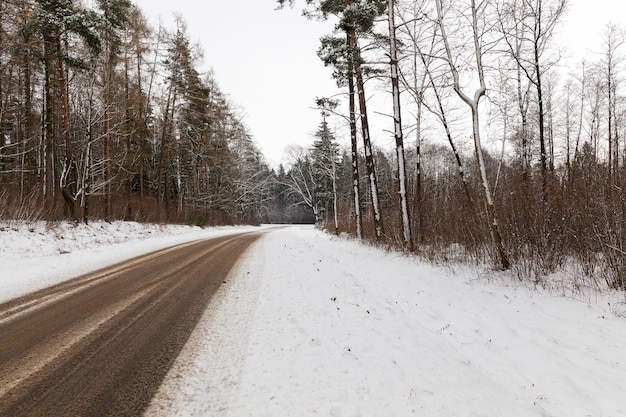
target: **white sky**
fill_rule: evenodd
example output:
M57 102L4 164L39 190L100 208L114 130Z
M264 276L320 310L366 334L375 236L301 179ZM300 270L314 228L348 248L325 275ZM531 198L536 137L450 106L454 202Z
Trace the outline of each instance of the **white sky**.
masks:
M232 101L243 109L246 124L270 164L275 167L283 160L285 147L291 144L309 145L320 120L319 113L312 108L316 96L328 96L338 93L329 69L324 67L316 54L320 37L332 31L332 23L309 21L301 16L302 0L297 1L294 9L275 10L276 0L228 0L204 2L193 0L134 0L156 27L159 18L170 28L173 12L181 13L188 25L188 33L192 42L199 41L205 52L204 69L212 68L223 92L229 95ZM565 44L576 62L585 55L594 60L591 50L599 50L601 46L601 34L608 21L626 25L626 4L621 0L570 0L569 10L561 26L561 44ZM382 117L376 116L379 120L373 123L372 138L384 147L390 134L382 130L392 128L385 125ZM379 110L390 113L388 109Z
M293 143L308 144L319 122L319 112L313 109L315 97L337 94L336 85L331 78L331 71L323 66L316 54L320 37L332 30L332 24L306 20L300 13L301 8L275 10L277 2L273 0L228 0L204 2L195 0L134 0L155 26L160 16L167 26L171 26L173 12L179 12L187 22L189 35L192 42L199 41L205 52L204 69L213 68L218 83L223 92L229 95L231 100L243 109L246 124L270 164L276 167L282 158L284 147Z
M590 61L598 58L592 54L601 50L603 34L607 24L611 22L619 25L626 26L626 3L622 0L569 0L570 2L568 10L560 26L559 43L566 46L575 63L584 58ZM626 49L621 53L626 54Z

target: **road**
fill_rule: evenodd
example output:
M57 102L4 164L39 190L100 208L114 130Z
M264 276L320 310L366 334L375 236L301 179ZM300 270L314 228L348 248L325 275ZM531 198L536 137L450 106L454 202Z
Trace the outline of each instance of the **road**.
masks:
M258 231L193 242L151 253L0 305L0 416L64 416L140 416L145 409L215 293L243 252L261 235Z

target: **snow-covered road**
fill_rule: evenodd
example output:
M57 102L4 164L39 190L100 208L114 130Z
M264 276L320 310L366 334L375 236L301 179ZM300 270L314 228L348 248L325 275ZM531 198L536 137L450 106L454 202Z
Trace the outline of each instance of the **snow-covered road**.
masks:
M148 416L437 416L517 416L616 417L626 415L626 359L626 323L623 293L602 294L587 302L508 284L513 281L489 282L477 269L432 267L412 258L365 246L350 240L328 236L310 227L289 227L270 232L252 248L218 292L147 412ZM130 253L219 232L197 230L193 236L164 237L39 258L19 251L0 255L0 292L3 297L41 285L42 272L69 268L70 259L89 261L91 265Z

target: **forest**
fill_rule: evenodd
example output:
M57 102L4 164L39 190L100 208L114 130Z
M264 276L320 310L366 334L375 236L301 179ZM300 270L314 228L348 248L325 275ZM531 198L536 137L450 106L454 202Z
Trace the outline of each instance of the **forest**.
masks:
M548 286L550 275L565 269L573 273L564 285L575 291L584 287L626 289L626 203L622 189L626 184L626 102L623 89L625 29L608 23L595 55L573 66L564 66L562 47L554 39L568 7L568 0L277 0L277 7L303 7L305 18L336 21L335 30L320 40L319 57L332 71L340 93L333 97L319 97L311 104L319 109L320 122L309 147L290 147L286 162L275 170L266 163L239 109L220 88L212 72L201 72L202 50L189 38L182 15L176 18L174 27L151 27L140 9L127 0L3 0L0 4L0 219L87 222L91 219L184 223L202 225L278 223L315 223L332 233L344 234L419 255L436 262L467 262L512 271L517 278ZM390 96L389 125L394 146L389 149L372 144L367 107L372 96ZM349 146L340 145L344 132Z
M212 74L198 72L203 52L190 41L183 18L177 16L174 28L151 28L140 10L127 0L69 1L2 0L0 8L0 211L2 218L87 221L91 218L110 220L119 219L155 222L187 222L197 224L256 223L269 194L272 173L252 139L237 108L220 89Z
M511 271L518 279L571 290L626 287L626 204L623 191L626 182L625 103L623 89L625 28L608 22L596 51L574 65L565 61L566 53L555 38L569 5L569 0L325 0L302 0L305 17L336 22L335 31L322 38L317 55L331 68L342 93L341 99L319 97L317 103L322 119L311 148L292 151L293 190L302 195L327 230L339 233L345 230L358 237L415 253L438 262L467 262ZM387 113L395 147L382 150L372 145L367 107L370 96L387 94L393 107ZM341 149L329 120L349 127L351 149ZM299 1L277 0L281 6L297 6Z

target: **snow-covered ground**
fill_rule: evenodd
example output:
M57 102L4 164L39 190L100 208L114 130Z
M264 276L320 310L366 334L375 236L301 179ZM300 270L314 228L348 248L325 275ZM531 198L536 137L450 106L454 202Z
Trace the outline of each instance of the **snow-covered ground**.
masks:
M609 293L579 300L518 286L503 278L489 280L477 269L432 267L414 259L327 235L308 227L290 227L270 231L248 251L216 296L147 412L147 416L429 416L611 417L626 416L626 319L623 293ZM16 294L53 281L40 279L58 268L85 271L84 261L99 265L183 241L239 229L204 230L182 229L177 237L165 237L171 229L158 230L163 237L99 247L93 250L40 247L34 253L5 249L31 232L0 233L0 293L4 299L6 287Z
M0 302L10 299L107 266L117 262L170 246L198 239L253 229L249 227L224 227L203 229L199 227L176 225L151 225L132 222L93 222L88 225L63 223L47 224L43 222L22 225L14 223L0 223Z

